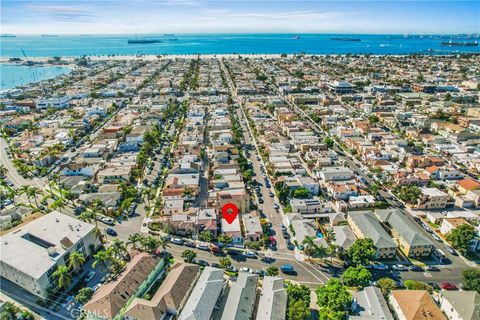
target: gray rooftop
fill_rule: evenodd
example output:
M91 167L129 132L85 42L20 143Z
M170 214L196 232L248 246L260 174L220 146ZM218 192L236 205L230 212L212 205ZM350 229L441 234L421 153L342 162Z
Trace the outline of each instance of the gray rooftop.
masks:
M404 240L412 246L425 246L432 245L431 241L423 235L417 225L407 218L400 210L394 209L386 210L376 210L375 215L383 222L387 222Z
M223 288L223 278L224 270L210 267L206 267L199 278L195 287L192 291L182 311L179 316L178 320L199 320L210 319L215 306Z
M63 256L68 249L76 244L90 233L94 229L93 225L78 220L56 211L52 212L35 220L8 234L2 236L0 251L0 260L3 264L7 264L29 276L34 279L38 279L52 267L56 264L56 260Z
M263 278L262 291L259 301L256 319L269 320L284 320L285 318L287 303L287 295L286 291L284 287L284 280L281 278L267 276Z
M349 226L333 226L333 231L335 235L335 241L334 239L335 244L344 249L344 250L348 250L353 244L356 240L357 239L355 235Z
M394 241L383 228L380 223L371 211L357 211L355 212L349 212L348 214L354 222L357 227L361 230L365 238L371 238L378 249L384 248L388 248L397 247L397 245Z
M390 312L387 304L380 289L374 286L370 286L365 288L361 291L353 293L353 297L355 301L354 307L351 308L356 312L356 316L352 316L348 319L363 320L393 320L394 318Z
M259 276L246 273L239 273L237 280L232 284L224 309L221 319L224 320L247 320L251 319L255 303L257 281Z
M457 313L460 315L461 319L468 320L476 320L480 319L480 293L473 291L442 291L442 296L447 300L448 300Z

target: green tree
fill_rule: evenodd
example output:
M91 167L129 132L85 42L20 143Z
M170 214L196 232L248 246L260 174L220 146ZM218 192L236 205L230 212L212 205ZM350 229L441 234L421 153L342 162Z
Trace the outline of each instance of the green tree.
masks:
M326 137L323 141L327 146L329 148L333 148L334 144L334 140L331 138L330 137Z
M76 271L77 270L84 264L86 260L84 254L80 252L76 251L72 251L74 252L71 252L69 257L68 260L68 267L72 270Z
M463 224L449 232L446 236L447 241L451 243L452 246L463 254L466 254L469 250L470 245L470 241L476 236L476 232L473 226L469 224Z
M307 286L303 285L298 285L289 283L286 290L288 298L287 315L287 319L292 320L302 320L310 318L310 290Z
M134 249L137 249L138 248L138 244L141 244L143 240L146 237L142 234L139 233L129 234L127 245L131 245Z
M75 298L76 301L83 304L90 300L93 295L94 292L92 288L88 287L84 287L79 290L78 293Z
M303 199L310 198L311 195L309 190L305 188L301 187L293 191L293 196L294 198L298 198Z
M203 231L199 234L199 238L203 241L207 242L211 242L213 239L213 234L209 231Z
M430 293L434 292L433 291L433 288L427 284L423 282L411 280L405 280L404 283L405 287L410 290L426 290Z
M52 276L56 281L58 285L59 288L65 289L69 287L71 283L72 279L69 268L65 265L61 265L53 272Z
M279 274L279 270L277 266L272 265L266 268L266 275L269 276L277 276Z
M184 262L192 263L196 257L197 255L198 254L194 251L189 249L187 249L183 251L181 257L186 261Z
M417 186L413 185L406 185L408 186L403 186L400 188L396 190L397 195L401 200L406 202L410 204L415 204L419 198L421 193L420 189Z
M320 314L323 314L322 310L327 314L335 316L330 318L326 317L321 319L343 319L351 308L352 298L351 294L347 290L347 288L343 285L339 279L331 278L325 285L321 286L316 290L317 296L317 303L320 308Z
M34 320L34 316L29 312L26 310L24 310L7 301L3 303L2 310L0 313L0 319L7 320Z
M362 266L358 265L359 266L352 266L346 269L342 277L345 284L352 287L364 287L368 285L372 278L372 276L369 270Z
M232 263L230 259L231 258L225 257L220 257L219 260L219 264L222 269L226 269L231 267Z
M377 281L378 288L379 287L384 295L387 295L390 291L395 289L396 287L395 281L393 279L387 278L382 278Z
M467 290L476 291L480 293L480 271L479 269L475 269L471 268L473 269L467 269L462 272L463 277L464 281L464 289Z
M374 245L373 240L369 238L363 239L357 239L352 246L348 249L347 254L347 260L351 263L355 265L359 265L366 264L374 260L376 253L376 249Z
M380 119L379 118L377 115L373 115L373 114L369 116L368 119L370 124L374 124L378 123Z
M326 249L322 246L317 245L315 242L315 237L311 236L306 236L302 242L302 244L304 247L303 251L307 256L311 257L322 258L326 256Z
M229 244L233 241L231 237L225 234L220 234L217 238L218 242L225 244Z

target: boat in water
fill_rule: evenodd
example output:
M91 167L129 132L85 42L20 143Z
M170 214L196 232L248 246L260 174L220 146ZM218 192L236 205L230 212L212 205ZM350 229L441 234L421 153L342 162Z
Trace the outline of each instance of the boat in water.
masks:
M175 34L165 33L164 36L175 36Z
M441 44L442 46L457 47L474 47L478 46L478 42L477 41L473 42L456 42L451 40L448 42L442 42Z
M41 34L41 37L58 37L58 35L54 34Z
M170 41L178 41L178 38L169 38L171 39L167 39Z
M358 38L341 37L334 37L330 38L331 40L338 41L347 41L358 42L362 40Z
M13 34L0 34L0 37L3 38L14 38L17 36Z
M293 39L298 40L300 39L300 35L299 37L298 35L293 38Z
M130 39L128 40L128 44L147 44L158 43L162 43L163 41L156 39L138 39L134 38L136 39Z

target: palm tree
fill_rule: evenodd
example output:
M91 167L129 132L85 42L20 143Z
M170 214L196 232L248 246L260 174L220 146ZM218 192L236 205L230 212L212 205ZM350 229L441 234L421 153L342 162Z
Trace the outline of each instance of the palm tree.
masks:
M67 266L63 265L59 266L55 272L54 271L52 275L56 280L59 288L65 289L69 287L71 283L72 280L69 268Z
M125 258L128 254L127 246L126 246L124 242L118 239L114 239L110 246L114 255L125 260L127 260Z
M83 253L77 251L73 251L70 255L68 261L68 267L73 270L75 271L79 269L85 262L86 260L84 255L83 254Z
M142 245L145 251L152 253L156 251L161 244L161 242L160 238L158 238L151 236L147 236L149 237L144 238L142 242Z
M91 223L92 221L92 219L95 223L95 227L94 232L96 236L99 240L102 240L103 235L102 232L98 226L98 222L96 212L97 211L94 210L90 211L85 211L79 215L78 219L85 222Z
M141 244L144 239L145 238L143 234L137 233L136 233L129 235L129 236L127 244L130 245L135 249L137 249L137 244Z
M325 253L325 248L321 246L319 246L314 242L315 238L312 236L306 236L302 242L304 246L304 252L307 256L312 257L317 257L321 258L325 256L326 252Z
M8 169L2 164L0 164L0 176L6 176L7 172L8 174Z
M33 197L35 202L36 207L38 208L37 195L39 193L40 189L37 187L33 186L29 186L26 191L28 198Z
M22 185L18 190L19 195L25 194L27 197L30 205L32 205L30 197L31 196L29 190L30 186L26 185Z
M61 213L62 211L62 207L63 209L66 205L65 201L61 198L57 198L50 206L50 207L52 210L56 210L58 209Z
M101 268L104 270L106 270L108 266L108 262L110 261L111 257L110 258L110 253L105 250L101 250L99 251L93 255L94 261L92 265L93 268L96 268L100 263Z

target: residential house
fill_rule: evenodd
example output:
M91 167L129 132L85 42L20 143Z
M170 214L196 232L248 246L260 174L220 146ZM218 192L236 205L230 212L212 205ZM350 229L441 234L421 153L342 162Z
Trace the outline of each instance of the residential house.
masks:
M360 291L355 292L351 295L353 296L352 310L355 315L352 315L348 317L351 320L394 320L387 303L384 297L380 288L373 286L369 286Z
M198 280L179 316L178 315L178 320L204 320L211 319L214 309L223 290L224 284L223 276L224 274L224 270L210 267L206 267L203 271Z
M284 279L275 277L265 276L263 280L262 286L262 290L259 301L257 310L256 319L269 320L284 320L286 316L287 300L287 295L286 291L284 287Z
M426 290L392 290L389 297L389 303L396 314L399 320L447 320L447 319Z
M97 290L89 301L83 306L83 310L94 317L102 319L113 319L119 312L128 300L137 290L140 286L157 267L161 267L160 262L162 261L159 257L145 253L135 252L122 273L114 280L103 285Z
M480 293L473 291L467 291L464 290L460 291L441 291L439 305L440 303L440 308L445 314L449 320L476 320L480 319Z
M191 264L181 263L175 263L170 270L158 289L150 300L135 298L127 308L124 315L126 319L135 320L159 320L163 319L168 315L176 315L183 306L195 284L196 281L200 274L200 266Z
M414 223L400 211L396 209L388 209L384 210L376 210L375 214L385 225L389 227L394 238L405 255L412 257L423 257L431 254L433 247L433 243L426 237L421 232L417 224Z
M220 320L248 320L252 319L256 298L258 275L255 275L241 272L232 284Z
M397 245L384 229L373 213L368 211L360 211L356 212L349 212L347 217L350 227L357 238L371 238L377 250L376 259L389 259L394 258Z

